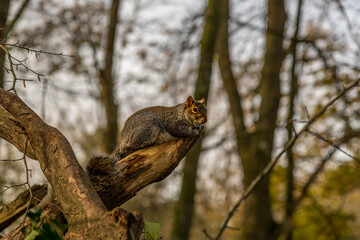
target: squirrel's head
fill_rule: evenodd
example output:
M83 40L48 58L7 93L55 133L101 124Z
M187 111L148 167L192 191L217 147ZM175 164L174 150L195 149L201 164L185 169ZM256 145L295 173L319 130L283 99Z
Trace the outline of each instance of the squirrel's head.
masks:
M194 127L198 127L203 124L207 122L207 110L205 106L205 102L204 98L199 101L194 100L193 97L189 96L185 104L184 108L185 112L185 116L190 125Z

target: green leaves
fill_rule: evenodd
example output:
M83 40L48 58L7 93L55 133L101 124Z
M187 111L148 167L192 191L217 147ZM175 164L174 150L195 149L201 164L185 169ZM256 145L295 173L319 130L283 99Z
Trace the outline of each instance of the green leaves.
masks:
M162 223L150 222L145 221L144 231L144 235L146 240L156 240L158 239L159 231L162 225L163 225Z
M36 238L39 234L39 232L33 229L30 233L25 239L26 240L32 240L36 239Z
M31 228L30 233L26 236L25 240L46 240L50 239L55 240L61 240L63 235L66 230L68 226L60 223L55 219L50 219L49 217L45 216L41 216L42 212L40 208L37 212L32 212L30 210L27 214L31 221ZM27 232L27 231L26 227L22 227L21 231L25 236Z

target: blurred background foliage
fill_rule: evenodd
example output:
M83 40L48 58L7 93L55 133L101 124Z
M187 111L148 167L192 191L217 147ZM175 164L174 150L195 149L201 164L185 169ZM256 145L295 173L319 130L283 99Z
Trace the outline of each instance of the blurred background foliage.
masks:
M52 0L1 0L0 8L0 40L8 43L75 56L69 57L47 54L38 54L9 46L12 55L32 69L34 73L21 66L17 68L17 74L33 82L17 83L17 91L20 97L48 123L60 129L69 140L81 164L85 165L90 157L112 151L122 125L132 112L151 105L173 105L185 101L187 96L205 97L209 116L202 140L192 150L180 166L165 180L146 188L123 206L129 210L140 210L147 221L164 223L159 233L165 239L208 239L203 231L215 236L226 214L249 183L304 123L347 85L358 79L360 68L360 21L358 17L360 10L357 0L244 0L238 1L216 0L203 1L133 0L111 1L89 0L60 1ZM221 239L360 239L360 221L359 128L359 88L355 88L335 104L291 148L272 172L237 211ZM22 162L0 162L0 186L16 184L25 178ZM0 138L0 159L17 159L22 154ZM46 182L36 161L30 161L32 184ZM0 195L0 205L12 201L23 189L13 188ZM1 87L9 89L12 83L11 75L2 67L0 78ZM0 65L9 66L4 53L0 51Z

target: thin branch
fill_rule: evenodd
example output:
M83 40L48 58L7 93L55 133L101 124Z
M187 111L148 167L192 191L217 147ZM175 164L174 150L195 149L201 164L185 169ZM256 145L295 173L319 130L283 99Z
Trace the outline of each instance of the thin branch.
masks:
M29 139L28 135L27 137L24 149L23 158L26 174L26 184L28 188L30 196L28 203L27 208L25 212L28 212L29 208L31 204L31 201L33 197L33 193L29 182L29 171L30 171L28 167L26 156L27 148ZM23 220L23 224L25 223L26 217L26 213Z
M0 162L14 162L23 160L23 158L18 158L20 159L1 159Z
M336 149L343 153L347 156L357 161L358 162L360 162L360 159L352 155L344 150L340 148L340 144L337 144L333 142L328 139L327 139L321 135L312 131L308 129L309 130L305 130L313 136L327 143Z
M206 237L207 238L211 240L213 240L213 239L210 234L205 230L207 229L203 229L202 231Z
M321 172L325 165L331 158L336 151L336 149L332 149L332 151L330 152L323 158L321 162L316 169L312 174L304 185L301 191L300 195L294 202L294 208L300 204L301 202L305 197L308 191L308 190L312 184L316 179L320 172Z
M0 195L6 191L12 188L19 187L26 185L26 181L25 183L17 184L9 186L7 186L5 185L3 190L1 192L0 190Z
M16 89L15 88L17 76L16 75L13 67L13 63L12 60L11 55L8 50L5 46L5 44L0 44L0 48L4 50L3 51L6 53L9 63L10 67L10 71L12 75L13 79L13 83L12 87L7 91L9 91L13 90L16 95L17 95Z
M250 184L249 186L230 210L224 220L222 224L218 233L214 239L217 240L219 239L226 228L228 223L235 213L243 201L251 194L254 189L263 178L265 175L269 174L274 167L282 156L288 149L290 147L294 144L301 135L309 129L314 122L318 120L320 116L324 114L327 110L330 107L338 100L348 92L359 85L360 79L356 81L348 87L343 89L344 90L329 102L307 122L303 128L299 131L297 135L292 136L292 138L288 140L284 147L282 151L276 155L276 157L271 160L264 169Z
M18 66L23 66L27 72L28 71L29 71L38 76L38 78L40 81L39 77L44 77L44 74L39 73L33 70L25 65L27 58L23 59L25 60L20 60L12 56L10 57L17 62L19 63L13 63L13 65L17 67Z
M15 43L2 43L2 45L7 46L13 47L25 50L29 52L32 52L38 55L36 56L39 56L39 54L43 54L59 56L70 57L76 57L73 55L64 54L63 52L59 53L58 53L47 51L42 50L34 49L30 47L26 47L19 44L19 41Z

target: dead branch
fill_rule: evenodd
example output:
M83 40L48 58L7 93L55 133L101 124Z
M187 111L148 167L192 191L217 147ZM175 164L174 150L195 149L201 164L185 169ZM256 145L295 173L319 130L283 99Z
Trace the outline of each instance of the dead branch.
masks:
M34 207L38 204L40 199L44 198L47 193L47 184L44 185L35 185L31 187L31 193L32 193L34 197L33 199L30 195L30 191L28 190L25 191L19 195L18 196L15 200L8 204L4 206L0 209L0 231L1 231L7 227L18 218L25 213L28 207L30 208Z
M46 216L50 218L51 219L56 219L60 222L64 222L64 216L60 210L59 212L59 208L61 207L59 203L54 203L56 204L48 204L43 207L41 216ZM22 227L31 227L31 221L27 221L23 224L22 224L14 230L6 235L0 240L12 240L16 239L17 240L21 240L25 239L25 237L21 231Z
M95 158L90 161L88 169L91 169L89 173L90 179L103 202L109 210L124 203L134 196L137 192L151 183L160 181L167 177L176 167L190 149L196 142L201 135L195 137L183 138L175 142L170 142L142 149L135 152L123 159L119 160L115 160L108 157L101 157Z
M60 53L52 52L40 49L35 49L33 48L20 45L19 41L15 42L17 43L3 43L2 45L6 46L11 47L22 49L28 51L26 52L31 52L36 54L38 57L40 54L44 54L57 56L72 57L76 57L73 55L64 54L63 52Z

